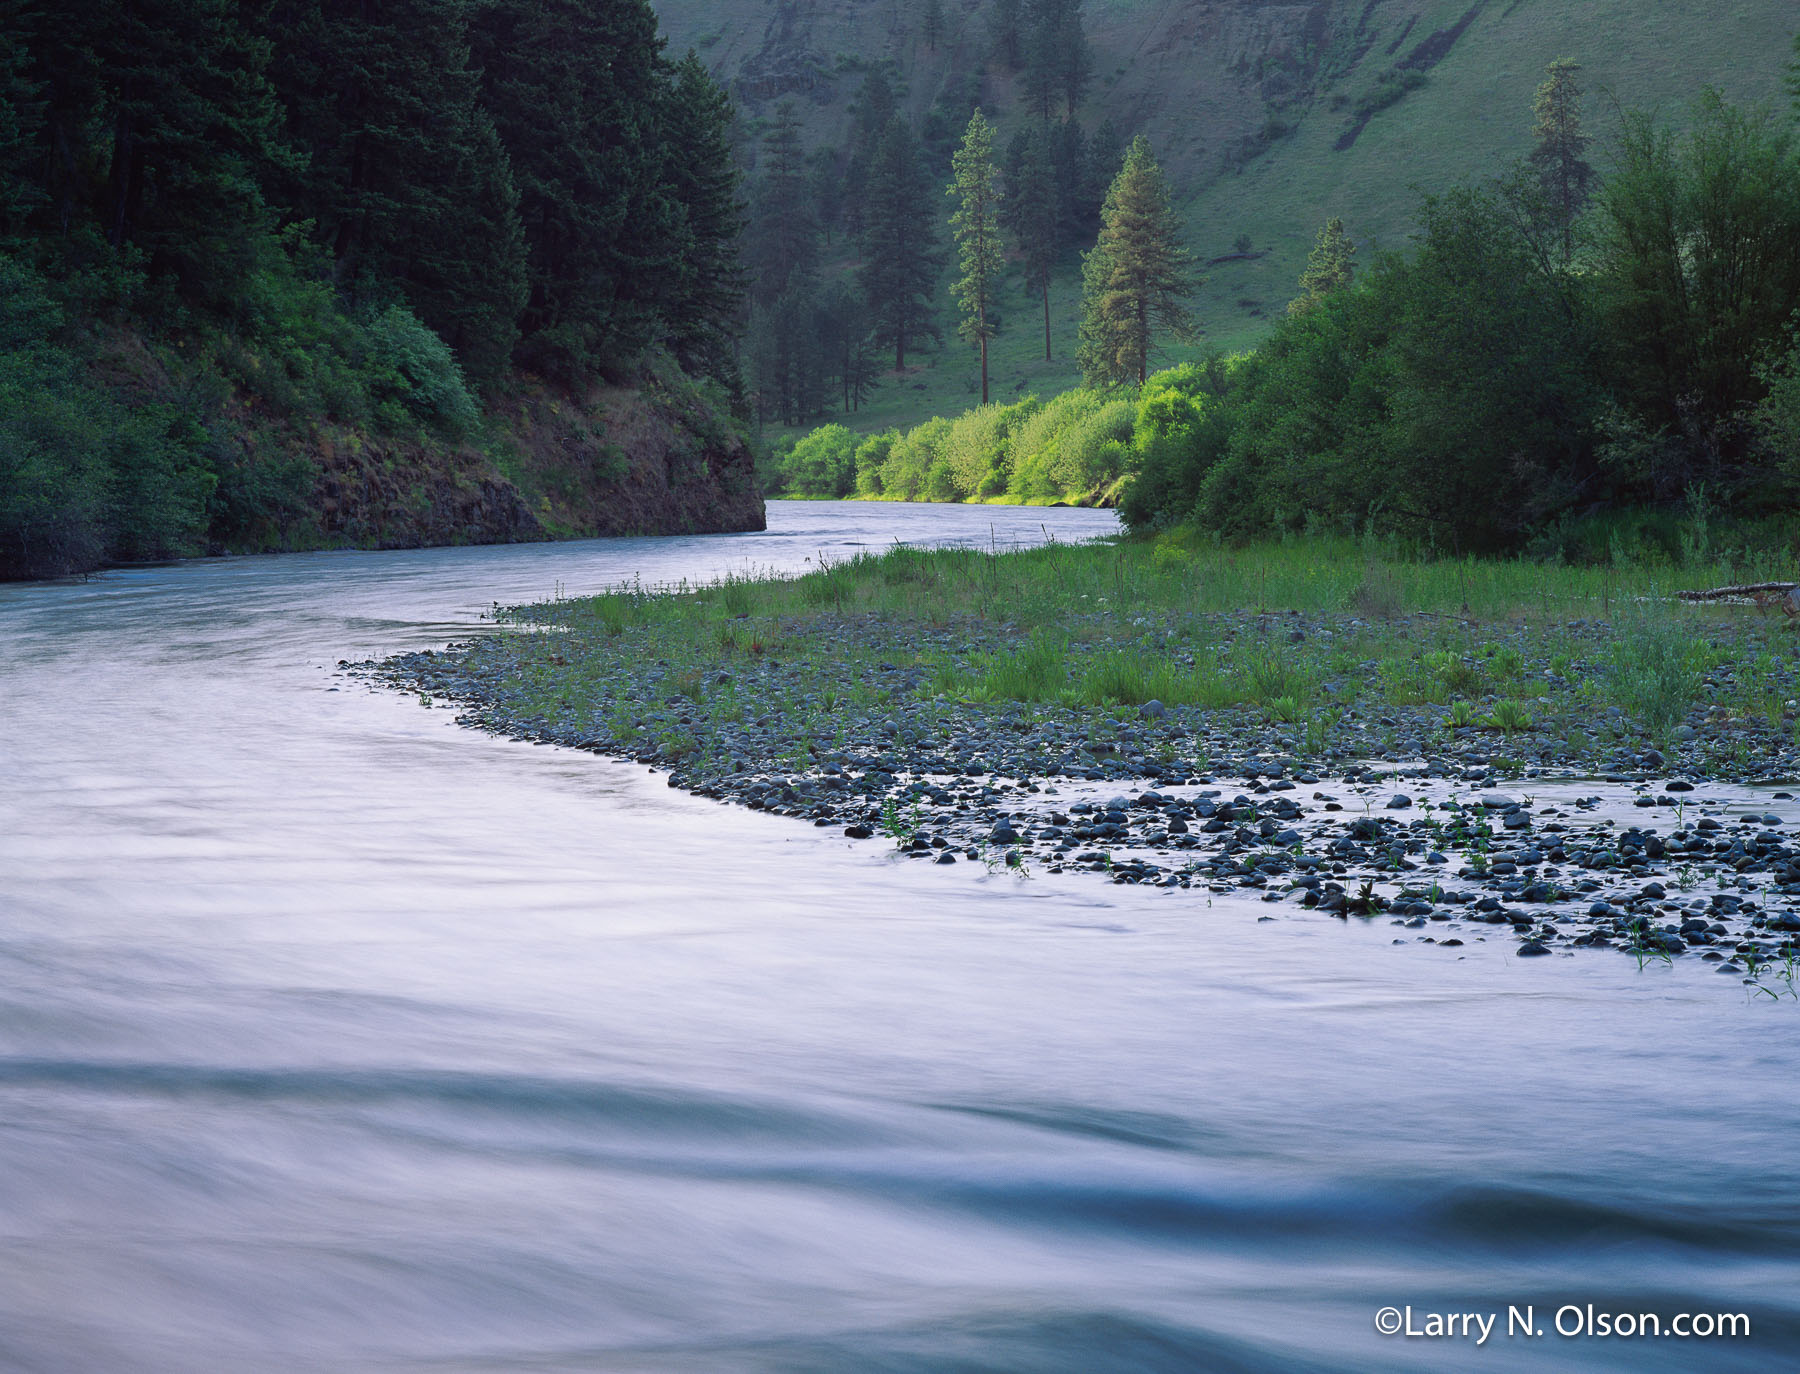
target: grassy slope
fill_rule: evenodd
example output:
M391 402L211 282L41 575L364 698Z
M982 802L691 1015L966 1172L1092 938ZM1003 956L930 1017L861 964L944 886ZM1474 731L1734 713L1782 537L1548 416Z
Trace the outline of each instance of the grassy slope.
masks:
M1799 17L1790 0L1744 0L1704 7L1668 0L1330 0L1321 3L1167 0L1087 0L1087 25L1096 53L1096 82L1083 120L1091 127L1110 117L1123 135L1147 132L1177 187L1197 259L1227 255L1242 233L1266 256L1210 266L1197 305L1210 345L1234 349L1253 345L1284 309L1319 225L1332 213L1342 216L1364 252L1405 244L1416 194L1497 170L1528 146L1531 96L1549 60L1571 55L1586 65L1589 128L1603 138L1613 125L1608 90L1629 106L1659 106L1673 116L1709 81L1739 100L1775 99ZM986 6L947 4L948 36L933 53L916 36L922 7L891 0L782 0L774 7L744 0L655 0L673 51L694 45L727 80L746 75L737 99L752 128L784 96L797 100L812 143L839 141L861 76L840 57L893 58L908 78L907 107L921 114L956 72L982 69ZM1072 260L1051 300L1057 361L1044 363L1037 307L1015 290L992 363L993 395L1048 394L1072 384L1078 277ZM845 422L865 431L963 410L978 399L974 354L952 339L907 378L887 377L871 405ZM1373 118L1350 149L1335 150L1355 100L1438 30L1448 30L1473 10L1474 16L1418 89ZM984 101L1001 116L1002 144L1015 125L1009 81L990 70L983 79ZM1293 127L1257 150L1258 135L1272 115Z

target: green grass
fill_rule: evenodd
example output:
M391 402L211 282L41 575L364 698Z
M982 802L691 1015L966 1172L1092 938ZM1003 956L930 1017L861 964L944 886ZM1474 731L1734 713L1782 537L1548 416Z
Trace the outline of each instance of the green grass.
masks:
M1706 711L1737 726L1715 740L1703 729L1691 748L1701 762L1743 767L1755 752L1791 749L1796 727L1785 662L1796 627L1746 609L1663 600L1670 568L1584 569L1514 561L1416 560L1372 550L1367 542L1309 540L1236 549L1191 547L1171 558L1168 538L1001 553L900 548L824 566L792 580L736 576L702 587L636 588L511 611L511 618L562 628L512 641L509 677L542 716L603 723L621 738L641 737L701 767L716 766L719 730L746 717L777 716L792 735L794 767L905 692L932 730L950 731L956 712L974 707L1086 714L1100 740L1147 702L1206 711L1243 709L1303 754L1390 748L1391 712L1423 712L1428 731L1443 742L1505 737L1508 755L1595 758L1625 744L1671 746L1677 727ZM1359 613L1356 594L1372 567L1403 589L1409 612L1390 620ZM1760 579L1776 569L1749 564L1694 566L1678 576L1685 586ZM782 667L781 691L740 694L732 669L745 662ZM890 664L913 665L916 686L877 685ZM638 722L646 695L661 709L660 725Z

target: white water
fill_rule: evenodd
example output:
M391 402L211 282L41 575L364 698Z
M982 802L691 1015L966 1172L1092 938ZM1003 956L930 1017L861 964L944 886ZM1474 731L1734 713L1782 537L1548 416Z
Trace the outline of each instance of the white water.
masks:
M1519 962L1507 946L1390 945L1400 931L1245 901L1111 886L1090 875L1014 879L897 860L879 844L681 795L642 768L466 732L444 712L333 675L335 661L444 643L494 603L842 554L858 544L1083 536L1111 523L1099 512L782 503L765 535L233 560L119 572L85 583L0 588L0 1369L40 1371L865 1371L1777 1369L1800 1352L1799 1007L1756 999L1695 960L1643 970L1617 952ZM1754 1334L1740 1341L1506 1339L1506 1309L1594 1303L1599 1310L1749 1312ZM1382 1305L1501 1314L1489 1343L1378 1338L1371 1323Z

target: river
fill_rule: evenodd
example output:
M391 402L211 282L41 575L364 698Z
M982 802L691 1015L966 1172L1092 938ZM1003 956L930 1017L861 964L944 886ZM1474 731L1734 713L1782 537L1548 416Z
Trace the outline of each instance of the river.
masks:
M1693 959L1643 969L1616 952L1537 960L1392 942L1401 931L1237 899L904 862L880 844L679 794L644 768L465 731L449 712L336 673L337 661L446 643L494 603L766 567L892 543L1082 538L1111 526L1107 512L773 502L766 534L201 561L0 590L0 1368L21 1371L1010 1371L1765 1370L1800 1367L1800 1007L1749 996ZM1749 1313L1748 1340L1562 1338L1551 1323L1560 1306L1610 1312ZM1377 1336L1377 1308L1500 1314L1492 1339ZM1533 1305L1542 1337L1504 1330L1512 1306Z

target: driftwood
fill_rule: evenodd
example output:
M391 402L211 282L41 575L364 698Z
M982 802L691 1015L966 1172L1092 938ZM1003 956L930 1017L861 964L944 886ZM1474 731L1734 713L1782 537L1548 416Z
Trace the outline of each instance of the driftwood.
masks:
M1720 587L1704 590L1686 590L1675 592L1677 599L1692 602L1723 602L1755 605L1764 612L1778 608L1790 618L1800 616L1800 583L1786 582L1767 582Z

